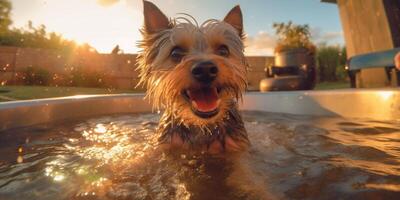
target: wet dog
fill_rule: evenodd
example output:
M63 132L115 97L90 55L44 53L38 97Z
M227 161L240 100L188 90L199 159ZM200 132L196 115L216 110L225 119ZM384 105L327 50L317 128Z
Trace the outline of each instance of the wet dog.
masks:
M249 147L249 141L237 104L241 99L246 87L246 77L247 65L244 54L242 13L239 5L233 8L222 21L213 19L208 20L200 25L189 15L169 20L152 2L144 1L144 26L142 30L143 40L138 44L142 50L138 57L139 61L140 83L147 88L146 96L151 99L155 109L164 109L157 131L160 135L159 141L169 146L187 149L196 149L213 153L241 151Z

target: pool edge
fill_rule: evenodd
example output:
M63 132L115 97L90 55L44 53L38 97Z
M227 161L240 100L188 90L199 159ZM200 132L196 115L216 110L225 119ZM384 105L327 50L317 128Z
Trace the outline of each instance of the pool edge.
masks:
M392 120L400 118L400 89L375 89L357 90L345 89L343 90L314 91L272 92L267 93L249 92L244 95L243 102L240 106L242 110L271 112L293 114L320 116L338 116L348 118L365 118L381 120ZM83 95L64 97L10 102L0 102L0 131L7 129L73 118L88 117L100 115L123 113L130 113L151 112L152 108L149 102L144 99L144 94L115 94L111 95Z

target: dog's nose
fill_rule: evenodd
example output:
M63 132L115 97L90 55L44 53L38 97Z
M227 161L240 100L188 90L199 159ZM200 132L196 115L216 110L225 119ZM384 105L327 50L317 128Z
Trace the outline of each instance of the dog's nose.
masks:
M197 64L192 67L191 72L194 78L199 81L203 83L210 83L216 79L218 72L218 68L214 63L209 61L204 61L206 62L201 62Z

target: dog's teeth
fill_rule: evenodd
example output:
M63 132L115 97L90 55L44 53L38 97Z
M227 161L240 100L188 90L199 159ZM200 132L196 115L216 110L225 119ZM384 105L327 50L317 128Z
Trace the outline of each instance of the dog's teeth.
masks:
M198 109L198 105L197 104L195 101L191 101L192 104L195 109Z

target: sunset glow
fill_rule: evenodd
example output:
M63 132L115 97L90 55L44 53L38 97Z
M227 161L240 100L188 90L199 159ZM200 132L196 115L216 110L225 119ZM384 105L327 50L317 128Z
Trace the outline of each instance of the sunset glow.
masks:
M143 23L142 8L142 0L23 0L11 0L12 6L12 26L19 28L27 26L28 21L32 21L35 27L44 24L49 32L53 31L62 34L64 38L74 40L79 44L88 43L100 53L110 53L114 47L118 44L124 53L138 53L137 41L141 39L140 29ZM199 23L211 18L222 19L232 7L239 4L244 12L244 27L247 37L245 43L247 55L272 55L276 42L276 37L271 25L275 22L283 22L291 20L297 23L310 25L314 41L332 44L343 44L343 37L338 14L335 6L325 4L315 1L294 2L289 0L279 1L266 1L256 0L252 2L241 0L220 0L216 1L208 0L201 1L191 0L150 0L158 5L163 12L169 17L176 17L178 13L187 13L193 16ZM325 16L316 18L314 16Z
M72 0L64 1L60 0L54 1L49 1L41 0L36 2L36 9L32 9L32 13L28 16L17 16L27 18L24 20L20 20L26 24L14 24L14 26L21 27L25 26L30 19L35 25L44 24L49 31L54 31L62 34L65 38L75 40L78 44L88 43L99 51L109 53L117 43L124 51L131 52L137 52L136 43L141 37L138 30L142 22L142 18L141 11L137 10L140 7L126 1L120 1L110 5L104 5L95 0ZM18 1L14 7L18 7ZM140 4L136 0L134 3Z

